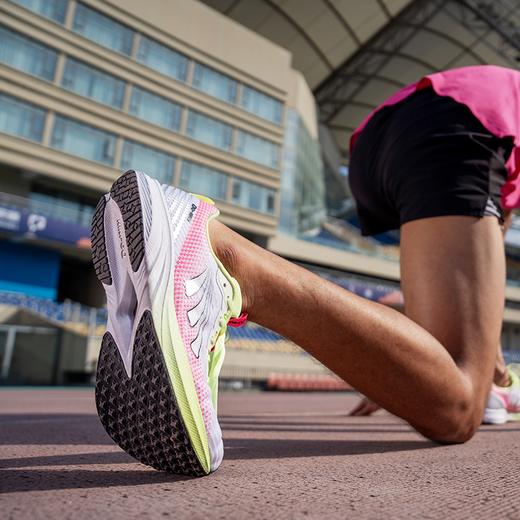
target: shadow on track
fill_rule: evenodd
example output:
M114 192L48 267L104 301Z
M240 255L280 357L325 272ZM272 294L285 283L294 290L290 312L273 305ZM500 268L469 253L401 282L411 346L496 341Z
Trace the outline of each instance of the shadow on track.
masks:
M143 470L85 470L73 468L69 470L56 469L48 470L0 470L0 494L33 491L39 491L119 487L129 487L143 485L165 484L194 479L192 477L178 476L152 470L143 466Z
M46 445L50 444L59 445L111 445L113 442L103 428L97 416L92 414L2 414L0 418L0 445Z
M101 469L88 470L77 466L88 465L106 465L137 464L132 458L123 452L107 452L12 458L0 461L0 494L33 491L46 491L50 490L119 487L173 483L192 479L190 477L178 476L156 471L141 465L136 466L143 469ZM382 453L432 448L435 444L424 441L342 441L287 439L225 439L226 460L282 459L298 457L341 456ZM56 466L71 466L68 468L56 468Z
M402 441L382 440L320 440L298 439L259 439L225 438L225 458L231 460L264 459L280 459L300 457L348 456L352 455L371 454L428 449L438 447L435 443L425 440Z
M54 466L52 467L67 466L98 465L138 463L138 462L125 452L121 450L114 445L114 451L106 452L84 453L62 454L38 456L32 456L0 459L0 469L9 469L31 467L41 467Z

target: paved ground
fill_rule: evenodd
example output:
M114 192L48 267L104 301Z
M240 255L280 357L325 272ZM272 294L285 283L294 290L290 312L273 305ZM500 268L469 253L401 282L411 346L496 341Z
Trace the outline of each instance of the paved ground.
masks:
M147 468L135 462L112 443L97 420L91 390L2 390L0 396L0 516L5 519L65 519L146 518L203 519L312 518L399 519L406 518L465 519L469 518L520 519L520 424L509 424L502 427L484 427L471 442L463 446L437 446L424 440L391 415L380 414L370 418L349 418L343 413L356 399L348 394L224 393L220 402L227 458L216 474L200 479L176 478Z

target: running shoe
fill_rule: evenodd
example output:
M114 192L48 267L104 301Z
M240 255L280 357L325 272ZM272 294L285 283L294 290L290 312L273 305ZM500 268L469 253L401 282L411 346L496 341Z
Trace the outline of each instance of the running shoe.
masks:
M141 172L127 171L113 185L110 192L100 199L92 220L92 254L95 271L106 292L108 312L107 330L103 337L96 375L96 403L99 416L106 431L120 447L141 462L157 469L179 474L201 476L216 470L223 459L223 442L217 415L218 376L224 357L224 341L228 321L239 318L241 307L241 293L237 281L229 275L212 250L208 235L208 222L219 214L211 201L162 184Z
M509 368L509 373L511 382L508 387L501 387L493 385L490 393L482 422L485 424L503 424L509 421L513 421L520 420L520 379L516 373Z

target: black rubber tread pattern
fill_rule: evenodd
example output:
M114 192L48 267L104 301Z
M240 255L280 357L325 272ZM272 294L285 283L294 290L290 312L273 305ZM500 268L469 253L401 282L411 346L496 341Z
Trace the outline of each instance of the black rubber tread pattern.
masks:
M107 285L112 285L112 279L108 260L105 240L104 223L104 215L106 204L105 196L100 198L93 216L91 226L92 261L98 278L101 282Z
M127 246L131 265L134 272L138 270L144 256L143 220L138 185L137 175L134 170L129 170L119 177L112 186L110 193L111 197L118 205L123 217Z
M134 344L132 374L132 379L128 377L114 339L109 332L104 335L97 369L96 388L96 403L99 416L103 425L110 436L122 449L141 462L156 469L173 473L194 476L206 475L192 447L178 408L155 331L150 311L145 311L139 323Z

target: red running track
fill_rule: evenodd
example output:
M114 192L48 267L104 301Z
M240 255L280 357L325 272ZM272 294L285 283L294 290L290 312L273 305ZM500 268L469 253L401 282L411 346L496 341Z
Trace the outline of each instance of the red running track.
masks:
M6 519L100 520L116 518L228 519L314 518L322 520L334 518L371 519L520 519L520 423L512 423L499 427L483 427L473 440L463 446L437 446L423 439L399 420L385 413L369 418L348 418L345 413L355 402L353 394L222 393L220 410L226 449L225 461L216 474L200 479L180 478L157 472L137 463L111 442L98 421L91 390L5 390L0 391L0 517Z

